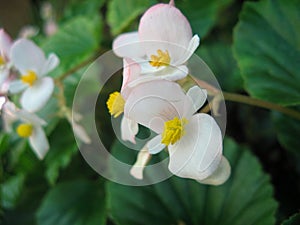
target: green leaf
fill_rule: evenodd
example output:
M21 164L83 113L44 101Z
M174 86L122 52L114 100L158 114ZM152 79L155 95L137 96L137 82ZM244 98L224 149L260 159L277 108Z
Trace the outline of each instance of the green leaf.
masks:
M126 28L130 25L130 23L134 20L140 15L149 7L154 4L155 4L155 0L127 0L126 3L122 0L111 0L108 5L107 21L110 26L112 34L116 35L120 33Z
M239 146L229 139L226 139L224 145L225 154L229 161L232 167L232 172L231 177L224 185L218 186L209 186L200 184L195 181L187 179L182 179L174 176L167 180L160 183L149 186L138 187L121 185L116 183L108 182L107 188L108 198L108 209L111 213L111 217L116 223L124 225L149 224L165 225L170 224L179 224L180 220L187 224L193 224L212 225L216 224L229 225L246 225L250 224L263 225L273 225L275 221L274 215L277 207L277 203L273 198L273 189L270 183L269 176L264 173L258 161L250 152L247 148ZM117 142L113 148L113 152L128 163L132 163L135 159L135 152L126 148ZM145 176L151 179L152 174L148 173L146 168Z
M220 83L221 88L227 91L238 91L243 90L243 83L236 61L233 57L231 46L227 44L223 43L214 43L216 44L205 45L201 45L197 53L207 64L213 72L217 79Z
M257 2L245 2L238 24L235 29L234 36L234 45L235 55L241 70L247 91L254 97L283 105L295 105L300 104L300 65L299 61L300 57L300 33L298 32L300 25L300 5L298 0L285 1L283 0L268 0Z
M72 67L77 65L95 53L98 48L99 44L101 40L101 31L102 27L101 18L98 16L92 19L87 17L80 16L68 21L61 26L58 32L54 35L45 40L43 44L43 48L47 53L53 52L57 54L60 59L60 66L55 71L54 76L59 75Z
M296 213L298 214L295 214L288 219L283 222L282 225L299 225L300 223L300 213Z
M19 174L17 175L12 177L2 184L0 189L1 193L0 192L1 200L1 206L6 209L13 209L16 205L21 195L22 190L24 185L25 177L23 174Z
M232 0L225 0L221 1L215 0L183 0L179 1L175 1L176 7L180 9L182 12L187 18L191 24L191 25L193 32L197 34L202 38L207 35L216 23L218 18L218 16L221 10L225 8L232 3Z
M298 134L300 134L300 121L289 117L279 113L273 113L273 119L277 133L278 139L281 145L288 150L299 155L300 157L300 143L299 139Z
M50 149L45 159L45 163L47 168L46 171L46 177L48 181L51 185L54 185L59 175L60 170L67 167L71 161L72 157L77 151L77 145L75 141L71 126L67 121L62 121L57 127L54 131L49 138ZM61 136L63 132L63 137Z
M105 213L105 205L104 194L102 189L102 185L98 185L100 183L83 180L79 180L75 181L72 181L59 184L49 191L45 197L37 213L37 221L39 225L71 225L98 225L105 224L106 220Z

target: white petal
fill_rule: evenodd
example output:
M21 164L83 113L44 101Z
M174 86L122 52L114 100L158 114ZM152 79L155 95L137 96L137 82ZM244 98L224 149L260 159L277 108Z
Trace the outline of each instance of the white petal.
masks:
M135 137L138 132L138 124L134 121L129 119L124 116L123 117L121 123L121 136L122 140L127 141L129 141L133 143L137 143L135 141Z
M142 149L139 153L137 157L137 159L135 163L131 169L130 172L131 175L137 179L143 179L143 171L146 165L150 159L151 158L151 154L149 153L147 149Z
M216 185L220 185L224 183L229 177L231 172L231 168L229 163L227 159L223 156L222 157L221 162L220 162L218 167L212 175L203 180L198 180L198 182L205 184Z
M43 126L47 124L44 120L38 117L38 116L23 109L15 111L15 115L21 120L28 123L32 124L36 126Z
M188 46L186 50L180 59L176 62L174 62L175 65L179 65L183 64L188 61L188 60L196 50L198 47L200 43L200 39L198 35L194 35L192 39L190 41Z
M54 88L54 83L52 78L48 77L44 77L36 82L33 86L26 89L22 95L20 101L23 108L30 112L35 112L41 109L47 102L51 96L53 92Z
M188 90L187 95L193 103L193 113L194 113L206 102L207 98L207 91L204 89L202 89L198 86L194 86Z
M40 126L35 126L32 134L29 138L29 140L30 144L34 151L37 155L39 159L43 159L49 149L49 144L45 134L43 130Z
M167 146L161 143L162 137L161 135L157 135L157 136L153 138L149 141L148 142L146 145L147 148L150 154L156 154L162 151L162 150Z
M178 142L173 145L169 145L170 160L169 165L169 170L174 174L178 176L186 178L190 178L198 180L202 180L212 175L219 165L222 155L222 135L220 129L214 119L210 116L206 114L195 114L191 119L185 127L185 134Z
M5 66L4 68L0 68L0 88L4 82L5 82L8 77L9 73L9 68L8 70Z
M28 87L28 85L24 83L20 80L17 80L10 82L9 87L9 92L11 92L13 94L18 93L22 91Z
M139 37L138 32L130 32L128 33L122 34L117 37L116 38L113 42L113 50L116 55L120 57L135 58L140 58L145 54L140 47L139 41Z
M17 110L17 109L14 103L10 102L11 101L6 101L4 105L3 104L2 113L2 117L4 126L4 130L7 132L11 132L12 130L12 125L18 118L16 114Z
M0 29L0 55L4 56L7 60L9 57L9 53L12 43L12 41L10 37L4 30L5 29Z
M175 81L180 80L186 77L188 73L188 68L186 66L182 65L182 66L175 67L177 68L171 66L167 67L164 71L162 71L163 74L158 73L158 74L156 75L161 76L165 79L172 81Z
M13 44L11 48L11 57L10 55L11 60L14 65L21 73L22 74L26 74L30 69L38 74L39 74L44 65L46 60L45 56L43 52L36 44L29 40L25 39L20 39Z
M140 75L141 69L140 65L131 59L129 58L124 58L123 61L123 79L121 91L122 93L122 91L128 84L129 83L137 79Z
M147 127L151 129L155 132L159 134L163 131L164 122L173 119L177 117L181 118L184 110L183 106L186 96L183 92L180 86L176 83L170 81L164 80L155 80L143 83L142 83L134 87L131 92L125 104L124 113L126 117L136 121L138 123Z
M59 62L60 62L59 59L56 54L52 53L51 53L48 58L45 62L43 66L40 74L39 74L40 76L48 74L48 73L58 66Z
M73 121L72 125L74 134L77 138L86 144L90 144L91 143L91 139L90 138L83 127L82 126L78 124Z
M147 10L140 20L139 29L139 33L140 41L144 49L146 49L147 56L156 55L159 48L164 51L168 50L169 54L171 58L171 62L175 62L179 60L188 47L190 41L192 37L192 31L189 23L185 16L175 7L171 5L167 4L156 4Z

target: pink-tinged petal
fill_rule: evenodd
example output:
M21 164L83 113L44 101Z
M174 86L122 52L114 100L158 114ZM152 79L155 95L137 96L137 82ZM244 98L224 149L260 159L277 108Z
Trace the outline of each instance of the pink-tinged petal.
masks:
M150 154L156 154L162 151L162 150L167 146L161 143L162 137L161 135L157 135L157 136L153 138L149 141L147 142L146 146Z
M32 134L29 138L29 141L32 148L38 157L39 159L43 159L49 149L49 144L46 136L43 129L39 126L35 126Z
M186 97L181 88L178 84L170 81L164 80L156 80L147 82L138 85L133 88L125 104L124 113L126 117L136 121L138 123L147 127L151 129L157 133L161 133L163 130L164 122L172 119L175 117L181 118L181 115L183 115L183 103Z
M195 114L188 122L185 127L185 134L177 143L168 146L170 155L169 170L174 174L180 177L187 178L191 178L199 181L207 178L213 174L218 167L222 157L222 136L221 131L214 119L210 116L206 114Z
M192 38L192 31L189 23L185 16L175 7L169 4L157 4L148 9L142 17L138 28L140 41L143 46L146 50L147 56L156 55L158 49L164 51L168 50L169 54L171 58L171 64L179 60L182 56L188 47L189 43Z
M198 111L199 108L206 102L207 98L207 91L204 89L202 89L198 86L193 86L193 87L189 89L186 95L187 95L192 102L192 107L191 109L187 109L188 111L192 111L193 114Z
M139 155L138 153L137 159L135 163L131 169L130 172L131 175L137 179L143 179L143 172L146 165L150 159L151 158L151 154L149 153L147 149L143 148L145 149L140 150Z
M5 68L0 68L0 88L4 82L5 82L9 75L9 69Z
M56 54L52 53L51 53L45 62L39 75L42 76L47 74L58 66L60 61Z
M12 130L12 125L18 118L16 114L17 110L17 109L14 103L10 102L11 101L6 101L4 105L3 104L2 113L2 117L4 126L4 130L7 132L11 132Z
M9 88L9 92L13 94L19 93L20 92L24 90L29 86L20 80L16 80L11 82L10 81Z
M122 91L128 84L129 83L136 79L140 76L141 69L140 65L131 59L129 58L124 58L123 61L123 79L121 91L122 93Z
M30 70L36 72L40 77L40 73L45 63L46 59L44 53L36 44L29 40L25 39L20 39L13 44L11 48L11 53L10 57L12 62L17 69L22 73L20 74L25 74Z
M122 34L117 37L116 38L113 42L113 50L116 55L123 58L124 57L136 59L134 58L140 58L144 56L145 54L140 46L138 32L130 32L128 33Z
M76 137L84 143L86 144L90 144L91 143L91 139L90 138L83 127L82 126L78 124L73 121L72 125L74 134Z
M134 121L129 119L124 116L123 117L121 123L121 136L122 140L127 141L129 141L135 144L135 137L138 132L138 124Z
M35 112L41 109L47 102L51 96L53 92L54 88L54 83L52 78L48 77L44 77L36 82L33 86L26 89L23 93L21 97L20 102L23 108L28 111L31 112Z
M9 60L9 54L12 43L12 41L10 37L4 30L5 29L0 29L0 56L4 56L6 60Z
M191 39L187 48L183 55L182 55L178 61L174 62L174 65L179 65L183 64L188 61L188 60L196 50L198 47L200 43L200 39L198 35L194 35L192 39Z
M224 183L229 177L231 173L231 168L229 163L227 159L223 156L222 157L221 161L219 164L218 168L214 171L212 175L211 175L207 178L203 180L198 180L198 182L205 184L216 185L220 185Z

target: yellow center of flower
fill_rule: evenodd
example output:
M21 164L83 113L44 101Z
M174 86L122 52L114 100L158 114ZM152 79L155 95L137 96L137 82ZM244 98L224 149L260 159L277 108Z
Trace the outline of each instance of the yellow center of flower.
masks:
M23 75L21 78L22 82L23 82L29 85L30 86L32 86L35 82L37 80L37 76L35 72L30 70L26 73L28 74Z
M0 56L0 66L5 64L5 60L4 57Z
M114 92L110 94L108 99L106 103L110 114L115 118L119 116L119 115L123 113L124 109L125 101L122 96L119 92Z
M187 124L188 120L184 118L182 119L178 119L180 118L176 117L172 120L168 120L170 121L165 122L164 126L164 130L162 134L162 138L161 143L167 145L176 143L185 133L184 128L185 124Z
M157 55L151 55L151 59L149 63L154 67L167 66L170 64L170 56L167 50L164 53L161 49L157 50Z
M18 135L21 137L26 138L31 136L33 128L31 124L27 124L23 123L24 124L20 124L17 128L17 130L16 130Z

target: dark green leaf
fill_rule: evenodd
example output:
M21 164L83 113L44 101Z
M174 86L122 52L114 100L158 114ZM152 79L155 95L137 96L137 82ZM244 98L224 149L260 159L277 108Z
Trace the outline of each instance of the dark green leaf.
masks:
M274 213L276 212L277 204L273 198L273 189L270 183L270 179L263 171L258 161L250 152L247 148L239 146L229 139L226 139L224 146L225 155L229 160L232 167L232 172L231 177L224 185L218 186L209 186L200 184L195 181L187 179L181 179L175 176L163 182L149 186L138 187L130 186L125 186L110 182L107 184L108 200L108 208L114 221L123 225L136 225L139 224L148 225L158 224L156 225L179 224L180 220L187 224L193 224L212 225L216 224L229 225L273 225L275 221ZM119 143L116 143L113 148L113 152L128 163L133 163L135 156L134 151L127 149ZM147 168L145 176L151 179L152 174L147 173Z
M56 186L49 192L47 194L43 200L42 204L37 213L37 221L39 225L71 225L98 225L105 224L106 219L105 214L105 202L102 187L103 186L98 184L100 183L83 180L79 180L75 181L72 181L59 184Z
M246 88L251 95L258 98L284 105L295 105L300 104L300 36L298 30L300 26L300 5L298 0L285 1L283 0L268 0L257 2L248 2L244 5L239 22L235 29L234 38L234 46L236 58L241 69Z

